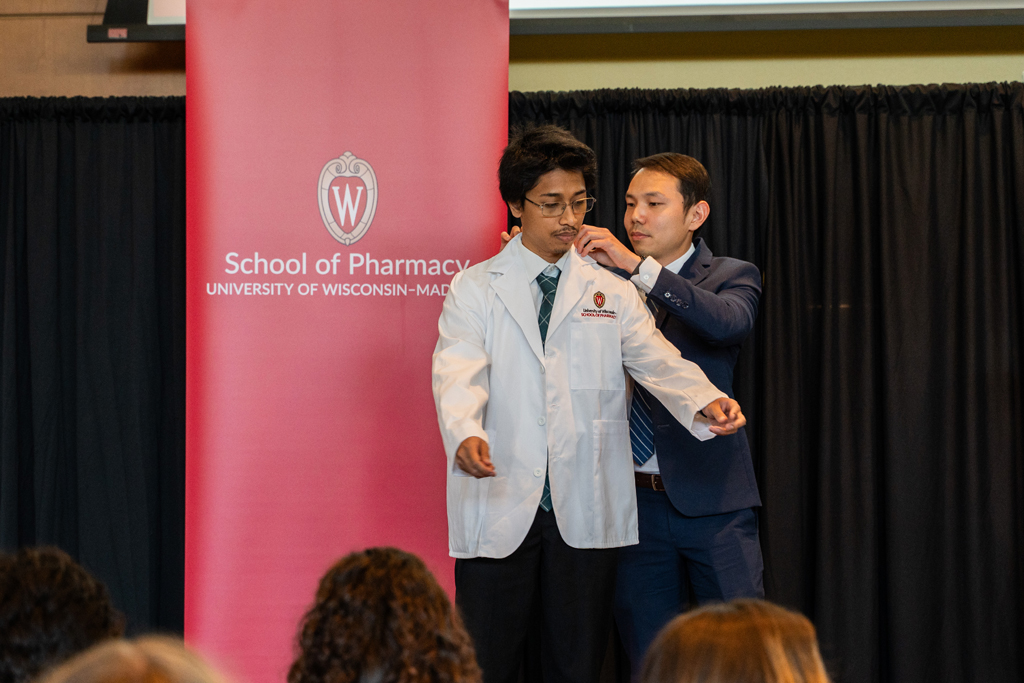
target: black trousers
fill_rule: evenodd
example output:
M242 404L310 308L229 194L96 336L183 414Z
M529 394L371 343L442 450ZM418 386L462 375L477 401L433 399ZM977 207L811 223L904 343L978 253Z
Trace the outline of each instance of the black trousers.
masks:
M545 683L594 683L598 681L608 642L611 619L617 549L577 549L566 545L558 530L554 513L538 510L534 523L519 548L506 558L457 559L455 567L456 601L474 643L485 683L516 683L522 665L528 629L539 627L542 631L540 658ZM532 611L539 604L539 620Z

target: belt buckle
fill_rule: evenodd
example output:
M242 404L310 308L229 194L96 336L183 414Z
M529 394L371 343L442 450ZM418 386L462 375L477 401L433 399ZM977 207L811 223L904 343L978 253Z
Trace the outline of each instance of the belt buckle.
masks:
M643 483L639 484L644 488L649 488L656 491L665 491L663 482L659 485L660 476L657 474L636 472L635 475L640 478Z

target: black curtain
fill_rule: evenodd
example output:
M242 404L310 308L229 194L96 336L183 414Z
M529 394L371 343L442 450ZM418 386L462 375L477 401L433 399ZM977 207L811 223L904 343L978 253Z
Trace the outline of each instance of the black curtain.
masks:
M65 549L108 585L117 606L129 616L129 630L181 631L183 624L185 296L185 98L0 98L0 543L4 550L49 543Z
M768 598L804 611L815 622L829 669L839 682L952 683L1024 680L1024 175L1024 84L648 91L634 90L510 94L510 126L552 122L565 126L598 153L600 173L597 208L587 221L613 229L627 245L621 223L631 160L660 151L681 151L702 160L712 176L711 216L701 233L715 253L750 260L763 271L764 289L756 330L741 354L736 391L748 417L764 505L761 516Z

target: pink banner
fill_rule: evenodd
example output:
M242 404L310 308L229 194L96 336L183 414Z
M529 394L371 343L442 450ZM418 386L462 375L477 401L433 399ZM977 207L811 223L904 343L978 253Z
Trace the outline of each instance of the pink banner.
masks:
M496 0L254 3L225 0L190 4L188 27L188 407L186 583L186 638L249 683L281 682L292 658L294 633L319 577L338 556L370 545L394 545L421 555L449 591L453 585L445 512L445 464L430 387L430 362L443 297L454 273L493 254L505 215L496 187L496 164L507 135L508 7Z

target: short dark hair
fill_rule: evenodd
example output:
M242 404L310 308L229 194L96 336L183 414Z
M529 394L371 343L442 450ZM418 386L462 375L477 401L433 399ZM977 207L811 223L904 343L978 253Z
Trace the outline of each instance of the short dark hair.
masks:
M52 547L22 549L0 561L0 656L0 683L23 683L33 678L44 669L57 664L103 640L122 636L125 617L113 607L106 586L91 575L62 550Z
M642 169L656 170L675 177L678 184L678 188L684 199L684 209L688 211L693 206L701 201L707 201L711 188L710 176L704 166L696 159L687 155L669 152L656 154L638 159L633 163L633 171L634 175Z
M320 582L313 605L303 618L297 639L298 654L287 675L287 683L349 683L369 679L401 683L479 683L481 677L470 638L448 597L423 562L416 556L396 548L372 548L346 556L329 569Z
M522 205L527 192L535 186L542 175L557 169L572 172L581 172L587 192L592 195L597 183L597 161L594 151L575 138L569 131L554 125L544 125L536 127L514 130L509 142L502 155L499 165L499 189L503 200L508 204Z

